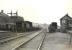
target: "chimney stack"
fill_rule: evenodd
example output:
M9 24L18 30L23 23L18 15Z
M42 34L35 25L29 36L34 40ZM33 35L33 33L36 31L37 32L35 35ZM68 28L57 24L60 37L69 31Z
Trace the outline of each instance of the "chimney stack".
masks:
M2 11L1 9L1 13L4 13L3 9Z

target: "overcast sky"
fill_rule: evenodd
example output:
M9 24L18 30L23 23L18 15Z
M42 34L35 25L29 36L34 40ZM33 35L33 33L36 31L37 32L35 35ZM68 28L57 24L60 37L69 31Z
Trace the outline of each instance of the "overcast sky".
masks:
M23 16L25 20L31 21L37 23L46 23L50 24L52 22L57 22L59 26L59 24L60 18L63 17L67 12L71 17L72 15L72 0L0 0L0 10L3 10L1 9L5 10L6 13L11 11L12 9L14 13L17 9L18 10L18 14L21 16Z

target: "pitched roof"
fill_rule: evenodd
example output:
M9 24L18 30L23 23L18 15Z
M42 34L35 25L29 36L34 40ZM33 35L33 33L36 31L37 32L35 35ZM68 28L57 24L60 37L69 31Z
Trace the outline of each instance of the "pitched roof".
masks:
M7 14L3 13L0 12L0 16L9 16Z
M10 21L9 22L10 18L7 14L0 12L0 23L9 23Z
M11 20L11 22L23 21L24 21L23 17L17 16L10 16Z
M72 18L67 14L60 19L61 20L66 17L70 18L71 20Z

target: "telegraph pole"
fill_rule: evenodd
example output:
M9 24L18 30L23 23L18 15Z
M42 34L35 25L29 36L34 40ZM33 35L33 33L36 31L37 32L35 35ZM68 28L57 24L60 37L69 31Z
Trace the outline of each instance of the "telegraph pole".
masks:
M13 14L11 9L11 13L6 13L9 14L12 16Z

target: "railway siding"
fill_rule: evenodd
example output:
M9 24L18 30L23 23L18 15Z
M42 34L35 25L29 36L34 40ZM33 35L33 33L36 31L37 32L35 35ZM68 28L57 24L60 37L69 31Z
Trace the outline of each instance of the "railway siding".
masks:
M25 36L32 33L35 32L34 33L37 31L33 31L33 32L29 32L21 33L13 33L16 34L11 37L12 36L8 37L10 36L6 37L3 38L3 36L1 40L0 38L0 44L2 44L9 41L13 40L20 37Z
M41 32L43 32L41 31L43 30L39 31L33 34L27 35L29 36L21 37L19 38L9 42L3 45L0 45L0 49L3 50L13 50L25 43L37 35Z
M43 38L45 33L44 34L43 32L39 34L29 41L25 44L22 45L15 50L37 50L39 45L40 45L41 42Z

